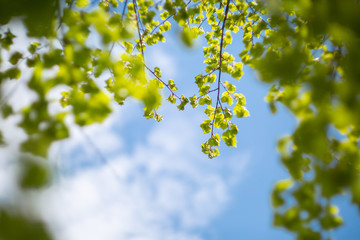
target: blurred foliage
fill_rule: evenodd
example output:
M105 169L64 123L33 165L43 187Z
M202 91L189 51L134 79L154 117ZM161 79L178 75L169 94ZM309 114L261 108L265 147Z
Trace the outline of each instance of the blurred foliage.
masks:
M112 112L111 103L115 101L122 106L129 97L140 100L144 107L144 117L161 121L162 117L157 111L162 101L161 88L168 94L166 100L177 105L178 110L184 110L187 105L203 109L206 116L200 126L204 133L211 136L200 148L210 158L218 156L221 140L228 146L236 147L238 128L233 117L241 118L250 116L244 96L236 90L237 81L243 77L243 65L248 65L259 73L260 79L271 86L265 99L269 104L272 113L276 113L278 104L285 106L297 119L298 125L292 134L279 140L278 147L282 162L289 172L290 178L277 183L271 197L275 211L274 224L295 233L298 239L324 239L325 233L342 225L342 220L336 207L332 205L331 199L338 194L349 194L354 204L360 208L360 162L359 147L360 125L360 3L354 0L299 0L260 0L256 1L232 0L211 0L169 1L137 0L121 2L116 0L89 1L85 0L20 0L14 1L2 0L0 11L0 86L24 77L24 72L31 73L30 79L24 79L29 89L38 96L36 100L19 111L14 111L2 89L0 93L1 117L22 116L19 126L27 134L27 138L21 145L22 152L46 159L51 143L69 137L66 118L71 115L77 125L84 126L103 121ZM174 79L164 80L160 68L148 66L145 62L146 47L166 41L165 33L174 27L179 30L179 36L186 46L194 46L194 39L204 36L207 45L203 48L205 70L194 77L195 93L190 97L180 95ZM48 234L41 224L8 210L0 210L0 228L7 226L6 231L0 231L0 239L24 239L21 234L37 234L31 239L49 239ZM20 160L23 166L19 179L19 186L25 191L33 191L46 185L50 178L49 170L38 161ZM24 22L29 38L27 51L20 51L14 43L16 37L10 23L16 16ZM49 92L58 86L67 87L58 99L64 110L54 113L49 111ZM229 45L243 46L241 52L230 53L226 50ZM101 44L95 48L91 41L91 36L99 37ZM120 47L124 50L117 57L112 54L113 47ZM0 145L7 143L0 131ZM20 234L13 231L15 225L22 229ZM242 42L233 41L234 37L242 36ZM223 74L229 75L231 80L223 81Z
M33 1L25 0L1 0L0 17L0 25L6 24L14 17L22 17L28 31L28 36L36 37L49 36L54 33L53 29L55 21L54 17L55 17L58 6L60 0L31 0Z
M0 209L0 239L5 240L22 240L26 239L47 240L53 239L52 238L48 230L45 228L43 223L35 220L31 216L26 217L22 214L10 211L7 209Z

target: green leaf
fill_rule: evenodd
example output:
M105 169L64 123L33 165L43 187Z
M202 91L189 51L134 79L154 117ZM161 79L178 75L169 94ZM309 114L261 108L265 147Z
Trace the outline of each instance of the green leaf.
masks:
M23 56L22 53L18 52L16 52L12 54L9 60L9 61L12 65L16 65L18 62L22 57Z
M169 12L168 11L164 11L164 12L160 14L160 18L163 20L164 20L169 16Z
M144 110L144 116L146 119L150 119L154 118L155 114L152 110L150 110L145 107Z
M223 131L222 138L226 145L232 147L236 147L236 143L237 143L236 139L236 135L232 130L228 130L224 132Z
M10 30L9 28L5 34L5 37L2 38L0 42L2 47L8 50L9 50L11 45L13 44L13 39L16 37ZM4 8L5 10L5 6L3 6Z
M154 70L155 75L159 78L161 78L161 70L157 67L155 67Z
M21 187L25 189L37 189L43 187L47 184L49 183L50 178L50 174L49 170L51 170L43 163L39 161L41 160L36 160L28 158L24 159L22 159L22 173L21 173L19 182Z
M205 119L200 125L200 126L202 129L204 133L205 134L209 133L211 130L210 124L211 126L211 120L209 119Z
M84 7L88 6L90 2L88 1L90 0L76 0L75 5L78 7Z
M204 85L200 88L199 93L201 95L206 95L210 89L210 85L206 85L208 84Z
M209 158L211 159L220 155L219 152L220 151L216 148L212 148L214 149L210 149L208 155Z
M118 0L110 0L110 2L112 6L112 7L117 8L119 4Z
M185 106L189 101L186 97L182 95L181 98L181 103L176 107L180 110L183 111Z
M228 92L231 93L232 93L236 91L236 87L232 84L226 81L225 80L224 84L226 87Z
M225 107L224 112L224 116L227 121L230 121L232 117L232 113L231 110Z
M3 106L2 104L2 117L5 119L14 113L12 106L8 104L4 104Z
M343 221L341 217L329 214L327 215L326 215L322 218L321 218L320 222L322 227L327 230L333 229L338 227L342 225L343 223Z
M40 46L40 43L36 42L32 42L28 48L28 51L32 54L34 54L39 46Z
M235 93L234 95L236 100L238 101L237 104L242 106L246 105L246 102L245 97L241 94Z
M206 109L205 108L204 113L208 115L210 119L212 116L215 112L215 108L209 105L208 105Z
M215 74L211 74L206 77L205 78L205 82L212 83L214 83L216 79L216 75Z
M132 52L134 48L134 47L132 43L127 41L124 41L122 42L125 48L125 51L128 53L132 53Z
M159 122L163 120L163 116L159 114L155 114L154 117L154 119L158 122Z
M213 147L214 146L220 146L220 138L219 134L216 134L212 136L208 141L209 146Z
M168 85L171 90L174 91L178 90L178 89L175 85L174 80L170 79L168 82Z
M75 117L76 123L82 126L91 124L95 122L101 122L105 120L105 119L111 111L110 104L110 100L107 95L102 92L94 93L90 97L86 99L84 94L80 92L73 91L69 99L68 103L73 106L73 110ZM153 106L153 103L149 96L148 99L144 99L145 104Z
M206 95L202 97L199 99L199 104L202 105L206 105L204 104L208 105L211 105L212 101L212 100L209 95Z
M170 103L175 104L176 102L176 98L172 93L167 99Z
M198 102L197 97L198 96L194 95L193 96L189 98L191 106L194 108L196 108L197 107L199 103Z
M233 99L231 95L230 96L229 92L223 92L221 99L221 102L226 103L231 106L233 103Z
M201 145L202 151L204 154L209 154L210 150L210 148L208 142L205 142L205 143Z
M195 77L195 82L198 86L200 89L204 84L205 82L204 77L200 74Z
M192 31L188 29L182 29L184 30L180 31L180 34L182 42L188 47L192 47L194 44L194 39L196 38L196 34Z
M275 185L274 191L280 191L280 192L284 191L289 188L293 185L293 180L291 179L285 179L287 180L282 180L277 182Z
M20 78L21 74L21 70L18 68L15 67L11 68L5 71L4 75L5 79L7 77L10 79L16 79Z
M247 109L246 108L246 107L239 105L241 104L236 104L234 108L233 109L234 114L239 118L247 117L251 116L250 115Z
M215 116L214 127L219 128L225 129L228 128L228 123L226 119L225 118L223 113L217 113Z
M163 32L169 31L171 27L171 23L167 21L165 23L159 27L159 29Z
M0 130L0 146L2 146L6 145L6 141L5 143L2 132Z

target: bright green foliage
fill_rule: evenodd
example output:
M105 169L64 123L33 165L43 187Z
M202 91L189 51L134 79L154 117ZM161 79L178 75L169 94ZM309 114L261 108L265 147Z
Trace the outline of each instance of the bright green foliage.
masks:
M155 67L154 70L155 76L159 78L161 78L161 70L157 67ZM174 85L174 81L172 79L171 82L172 80L172 85ZM170 79L169 81L169 86L170 84ZM173 89L171 90L175 90L177 89ZM171 85L170 87L172 88Z
M234 132L230 130L226 130L228 131L223 132L222 137L223 140L227 146L236 147L236 134L232 133Z
M170 79L168 82L168 85L171 90L174 91L178 90L176 86L175 85L174 80Z
M171 94L167 99L169 102L174 104L175 102L176 104L176 96L175 98L174 94Z
M111 112L112 100L123 106L128 98L137 99L144 105L144 117L161 121L162 117L157 111L162 102L161 89L168 96L167 100L183 111L188 103L194 108L203 108L205 115L200 127L210 138L201 145L202 152L210 158L218 157L221 140L228 146L237 146L238 118L250 117L244 96L235 90L241 83L244 64L256 70L261 80L271 86L265 98L274 114L277 110L277 104L282 104L297 118L298 124L292 135L279 139L278 146L282 162L289 172L290 179L277 183L271 196L275 212L273 225L283 227L295 233L298 239L323 239L323 230L331 230L340 226L342 221L331 201L334 196L345 193L350 195L353 203L360 207L360 157L359 148L360 126L360 47L360 4L354 0L321 0L317 1L305 0L248 1L242 0L167 1L139 0L120 2L116 0L91 1L87 0L67 0L65 5L58 0L6 1L0 7L0 25L8 24L14 16L22 18L34 43L28 43L27 51L19 51L13 44L16 37L8 27L0 28L0 44L2 53L0 60L0 84L24 77L23 71L31 73L29 79L24 79L28 87L37 96L36 100L20 111L14 111L0 91L1 118L22 115L19 125L29 137L21 144L21 151L45 158L52 143L68 137L68 128L64 119L71 115L77 125L82 126L104 121ZM203 49L205 67L195 78L195 83L192 98L177 94L176 80L162 79L161 68L148 66L145 61L146 47L167 41L165 32L179 28L179 36L186 46L194 46L195 38L204 37L206 44ZM48 176L42 166L24 161L24 172L20 185L27 189L40 187L44 185ZM49 113L49 91L61 86L67 88L58 98L65 111L56 113ZM18 222L17 215L0 212L0 223ZM90 44L90 35L96 35L102 44L96 48ZM114 46L122 46L124 50L120 56L111 56ZM32 222L22 219L19 224L25 228ZM240 51L232 54L228 51L231 45ZM20 239L12 236L1 235L0 238ZM6 144L5 140L0 133L0 144ZM46 71L53 71L52 77L47 77ZM20 69L20 65L24 62L28 68ZM330 129L336 130L337 134L331 134Z
M186 97L182 95L180 100L182 101L180 103L177 107L178 109L182 111L183 110L184 110L186 104L189 103L188 97L187 99Z
M200 124L200 126L205 134L208 133L210 133L211 129L211 120L209 119L205 119L203 123Z
M76 0L75 3L76 6L79 7L85 7L89 4L89 0Z
M229 105L232 105L233 103L233 99L229 92L223 92L221 99L221 102L226 103Z
M197 99L196 95L193 95L193 96L189 98L191 106L194 108L196 108L198 105L199 104Z
M220 146L220 138L218 134L216 134L212 136L208 141L209 146L213 147L214 146Z
M212 100L209 95L204 95L206 96L200 97L199 102L200 105L206 105L204 104L208 105L211 105L212 101Z

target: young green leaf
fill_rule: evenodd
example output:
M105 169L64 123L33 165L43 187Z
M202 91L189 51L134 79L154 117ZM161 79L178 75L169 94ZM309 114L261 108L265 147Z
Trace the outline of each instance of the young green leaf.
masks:
M210 133L211 129L210 124L211 126L211 120L209 119L205 119L200 125L200 126L202 129L204 133L205 134Z

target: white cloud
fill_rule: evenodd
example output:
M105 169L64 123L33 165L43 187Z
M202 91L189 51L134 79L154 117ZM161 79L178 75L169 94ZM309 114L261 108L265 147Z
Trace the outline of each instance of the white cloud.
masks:
M170 110L166 116L168 119L152 128L143 143L134 143L134 150L129 153L119 152L108 159L108 164L99 165L88 167L71 175L64 175L48 190L44 193L40 205L45 206L42 210L44 216L50 224L58 239L76 240L81 239L105 239L109 240L116 239L150 239L165 240L202 239L195 233L198 229L204 227L225 208L232 188L237 181L232 181L243 172L248 157L234 159L208 160L200 153L201 134L198 125L198 116L191 115ZM124 139L114 132L114 124L119 123L119 117L123 114L121 111L104 124L104 128L93 130L98 139L116 139L120 142L126 141L126 135ZM103 144L101 150L106 157L111 149ZM72 152L82 145L71 142ZM82 160L78 155L73 161ZM128 122L125 127L132 127ZM90 156L86 153L85 158ZM89 135L93 137L90 130Z

